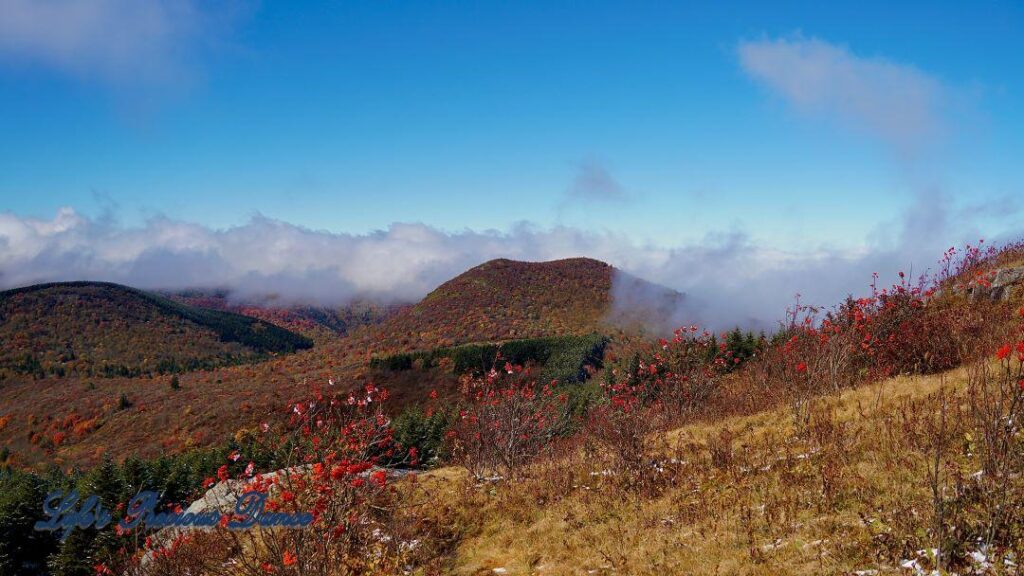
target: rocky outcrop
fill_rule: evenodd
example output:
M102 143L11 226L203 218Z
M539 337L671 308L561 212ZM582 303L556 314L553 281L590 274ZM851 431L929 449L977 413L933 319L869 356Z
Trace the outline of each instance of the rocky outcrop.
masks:
M240 496L248 485L255 481L269 481L281 478L287 478L293 475L302 475L307 473L311 466L306 465L268 472L255 477L251 480L230 479L218 483L207 490L201 498L192 502L184 512L185 514L198 515L205 512L214 511L225 514L233 512ZM193 527L187 528L168 527L159 530L150 536L152 549L146 552L139 563L143 573L154 557L154 551L168 544L189 530L201 530L209 528ZM270 488L276 491L276 485Z
M211 510L225 514L232 514L240 497L253 482L261 481L265 483L274 480L287 483L288 479L295 476L304 476L312 470L312 465L303 465L269 472L259 475L250 480L231 479L220 482L213 486L200 498L192 502L185 511L186 514L198 515ZM195 527L185 528L168 527L159 530L150 537L154 550L167 545L179 536L184 534L189 530L201 530L205 528ZM366 478L375 471L382 470L388 474L389 479L402 478L411 472L410 470L375 467L358 474L359 477ZM143 575L148 565L152 562L154 553L151 549L141 558L140 567ZM275 484L269 487L268 493L275 494L280 488Z
M975 299L1009 300L1015 296L1024 293L1024 266L999 269L993 274L988 285L975 285L967 288L968 295Z

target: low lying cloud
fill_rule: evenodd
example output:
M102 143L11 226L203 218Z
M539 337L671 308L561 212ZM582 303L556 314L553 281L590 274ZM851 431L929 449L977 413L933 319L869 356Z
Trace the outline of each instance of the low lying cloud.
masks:
M943 108L948 105L949 89L937 79L911 66L883 59L858 56L843 47L816 39L797 38L788 39L768 39L740 42L737 50L742 69L751 77L779 95L800 112L835 118L846 125L881 138L906 154L917 154L945 130Z
M11 287L46 281L81 279L115 281L148 288L227 287L243 295L262 295L273 291L293 300L339 303L355 297L401 300L417 300L442 282L472 266L499 256L519 259L545 260L584 254L615 255L626 240L610 235L591 235L567 228L539 230L522 223L508 233L467 231L450 234L425 225L397 223L369 234L348 234L314 230L259 216L244 225L218 230L167 218L156 218L137 228L123 228L106 219L91 220L66 207L51 220L22 218L10 213L0 214L0 286Z
M523 223L506 232L469 230L450 233L422 224L397 223L369 234L347 234L313 230L260 216L241 226L221 230L167 218L156 218L137 228L118 226L109 219L89 219L66 207L49 220L0 213L0 287L9 288L47 281L106 280L150 289L229 288L241 299L276 294L289 301L338 304L357 298L397 301L416 301L441 283L475 265L496 257L535 261L584 256L605 260L632 275L685 292L686 298L674 301L657 288L658 295L629 292L630 281L621 282L615 289L621 305L646 301L669 308L658 313L677 324L698 323L720 329L728 326L771 327L780 319L798 291L804 302L832 305L850 293L864 294L874 271L891 276L901 270L924 272L953 241L976 239L975 230L949 226L954 219L942 205L928 214L930 226L925 230L918 220L923 206L913 205L902 220L891 223L897 232L890 237L880 234L872 247L858 251L820 250L792 253L773 250L740 233L712 236L697 244L668 248L637 244L618 234L589 232L567 227L542 229Z

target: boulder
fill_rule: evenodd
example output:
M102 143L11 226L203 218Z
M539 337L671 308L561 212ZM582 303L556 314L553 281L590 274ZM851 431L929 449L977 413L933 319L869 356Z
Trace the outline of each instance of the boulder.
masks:
M1006 301L1010 299L1021 290L1024 283L1024 266L999 269L993 273L989 286L973 285L966 288L967 294L974 300L986 299Z

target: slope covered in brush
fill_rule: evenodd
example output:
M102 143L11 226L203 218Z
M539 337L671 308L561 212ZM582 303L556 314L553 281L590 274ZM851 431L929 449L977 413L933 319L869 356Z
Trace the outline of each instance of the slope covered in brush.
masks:
M189 289L162 293L172 300L201 308L232 312L264 321L307 337L317 342L324 342L345 336L362 326L377 324L401 309L400 305L384 304L372 301L355 301L336 306L287 302L274 295L259 297L240 297L226 289Z
M173 372L255 360L269 353L285 353L311 347L308 339L264 321L228 312L198 308L143 291L111 283L74 282L36 285L0 293L0 339L5 343L0 352L0 373L10 376L19 375L43 376L71 374L105 376Z
M572 334L584 334L601 330L612 310L616 281L621 272L606 263L588 258L573 258L546 262L525 262L502 259L493 260L473 268L441 285L417 304L395 314L374 331L377 341L396 349L423 349L474 342L493 341Z
M610 265L589 258L575 258L546 262L522 262L504 259L493 260L473 268L441 285L416 305L397 314L382 325L382 334L403 348L421 348L481 341L498 340L587 332L599 322L610 304L614 269Z

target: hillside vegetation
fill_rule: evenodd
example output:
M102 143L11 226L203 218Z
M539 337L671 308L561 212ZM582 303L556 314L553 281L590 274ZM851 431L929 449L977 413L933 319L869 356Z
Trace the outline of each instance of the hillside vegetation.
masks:
M1014 482L1003 500L984 500L1001 490L985 476L986 464L972 414L972 378L965 369L950 374L895 378L811 401L807 423L796 422L789 407L690 425L652 436L641 488L598 446L583 441L562 446L558 452L524 470L517 481L483 487L462 469L446 468L424 474L421 480L443 514L436 521L457 526L463 535L446 570L454 574L504 573L509 574L910 574L931 572L939 562L932 549L940 545L959 573L1017 573L1004 560L1018 550L989 546L986 528L996 505L1012 505L1004 524L1020 531L1021 483Z
M737 330L718 335L689 326L659 340L631 336L610 356L600 336L573 335L501 340L382 354L367 334L259 365L195 373L170 388L155 379L143 386L146 400L114 402L116 392L141 379L114 379L109 388L83 391L71 414L40 419L25 406L58 406L62 389L19 384L6 388L0 437L30 457L79 462L150 445L158 436L166 452L185 450L179 462L103 464L95 474L71 475L115 509L134 486L167 486L174 468L174 493L265 494L273 511L316 511L309 530L213 530L164 535L135 529L87 534L74 543L45 543L47 562L60 576L190 574L214 576L416 574L1015 574L1024 553L1024 273L1015 268L1024 251L1017 244L999 251L974 248L948 254L937 276L900 282L824 310L796 307L776 332L757 336ZM0 523L18 543L38 537L27 530L34 496L64 477L12 472L0 501ZM192 448L218 443L197 430L236 431L217 454L228 454L216 471L208 456L188 456ZM581 379L548 377L562 354L583 359ZM92 563L66 568L61 562L85 557ZM21 462L5 451L9 469Z
M507 362L518 365L534 364L543 368L539 379L546 381L554 380L563 383L579 383L587 378L586 367L597 368L601 366L605 346L609 342L607 337L595 334L586 336L566 336L515 340L499 343L472 344L449 348L437 348L427 351L395 354L372 358L369 367L394 371L431 369L449 363L452 373L480 375Z
M1020 423L1024 417L1024 310L1018 285L1000 287L993 278L1017 276L991 267L1004 258L971 250L949 272L923 283L902 282L858 299L851 298L824 314L797 308L779 331L762 339L716 337L689 327L606 366L600 396L581 408L569 404L570 389L546 383L527 367L511 365L461 378L461 397L424 399L425 418L448 413L456 417L441 420L444 467L403 482L380 469L364 480L351 475L388 461L417 466L421 451L399 444L381 405L390 395L373 384L348 399L318 390L310 402L296 404L287 444L308 447L312 471L273 480L266 492L282 491L294 505L320 507L343 522L323 525L324 540L302 539L280 531L261 531L242 557L271 571L335 574L1013 574L1024 550L1024 448ZM182 544L187 551L166 563L195 573L218 574L237 544L229 532L209 534ZM402 369L408 356L393 357Z
M129 376L185 371L258 360L272 353L286 353L310 347L308 339L263 321L227 312L197 308L142 291L114 284L83 282L38 285L0 292L0 339L5 343L0 352L0 375L25 375L36 377L75 375L86 376Z
M259 319L305 336L319 342L327 341L348 335L362 326L376 325L405 306L389 305L366 301L358 301L339 306L314 305L283 302L273 297L237 299L227 290L207 290L193 289L165 293L167 297L173 300L201 308L226 311Z
M602 262L585 257L547 262L519 262L505 259L493 260L471 269L438 287L417 304L396 314L372 332L376 340L402 350L417 350L475 342L484 342L592 332L598 325L610 306L614 268Z
M307 394L311 383L335 382L347 389L369 379L392 390L391 412L398 413L421 402L431 390L446 398L459 392L458 373L441 370L382 371L370 367L371 359L399 351L430 351L438 345L417 339L421 346L413 346L413 338L399 344L408 332L395 314L388 323L360 325L344 336L318 337L318 346L295 354L277 355L263 362L213 367L172 376L136 377L118 370L109 378L90 377L87 366L75 371L64 365L64 377L50 373L45 380L33 380L31 374L9 372L0 401L0 454L21 466L94 465L109 457L119 460L130 455L151 456L217 444L240 429L282 419L280 407ZM540 337L548 336L543 326L560 323L568 334L589 335L603 311L595 302L607 302L612 268L597 261L580 259L579 265L597 276L589 279L573 261L531 265L543 273L522 275L503 274L491 297L468 301L459 290L439 289L420 304L436 322L420 319L420 325L434 336L425 340L455 342L480 327L469 319L494 316L494 324L476 334L500 336L479 339L472 335L467 343L512 340L496 327L505 313L501 289L530 297L519 301L520 310L545 311L522 319L521 325ZM211 334L160 327L168 320L162 315L146 316L155 310L148 308L133 315L149 324L127 318L131 307L120 306L96 313L95 324L102 328L119 321L118 328L98 335L125 341L129 354L151 353L172 342L183 347L180 357L198 354L216 357L225 344ZM37 357L56 354L65 342L53 336L64 328L44 330L38 338L25 330L20 350L38 350ZM79 331L68 310L44 319ZM183 296L200 305L227 306L226 297L208 302L192 291ZM569 266L574 283L593 289L570 289L558 271ZM548 303L558 301L568 310L585 310L579 319ZM456 284L466 282L477 273L469 270ZM91 372L103 377L102 364ZM116 356L104 347L96 352ZM20 353L11 355L15 362L24 358ZM90 324L85 333L100 331ZM77 402L65 401L72 392ZM447 317L438 310L453 311Z

